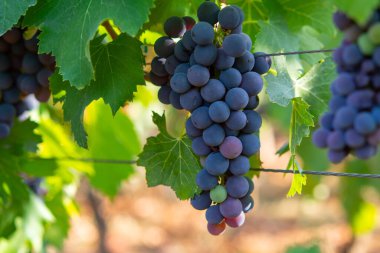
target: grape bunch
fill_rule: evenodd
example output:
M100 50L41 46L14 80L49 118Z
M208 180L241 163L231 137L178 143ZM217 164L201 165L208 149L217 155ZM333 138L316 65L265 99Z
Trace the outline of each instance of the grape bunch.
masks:
M198 24L191 18L170 17L164 24L164 30L167 35L158 39L154 46L155 51L158 56L152 60L150 77L152 82L160 87L158 94L159 100L165 104L170 104L177 109L184 109L192 113L186 123L186 133L192 140L192 150L199 157L203 168L197 175L196 182L202 192L190 200L193 208L206 211L205 215L208 223L208 231L214 235L219 235L224 231L227 225L234 228L243 225L245 218L245 214L253 208L254 202L251 196L254 186L252 180L244 175L250 170L249 157L260 151L260 141L257 135L262 123L260 115L253 110L259 105L258 95L263 87L263 80L261 75L267 73L271 66L271 59L264 53L251 53L252 42L249 36L242 32L242 23L244 19L244 14L240 8L232 5L221 9L213 2L206 1L201 4L197 12L199 20Z
M37 54L38 47L37 32L31 39L27 40L23 37L24 30L17 28L13 28L0 37L0 139L7 137L10 133L15 118L21 115L26 111L30 109L31 104L28 100L30 95L34 95L37 100L41 102L45 102L50 98L49 81L48 79L54 70L55 66L55 61L52 56L45 54Z
M329 111L320 118L320 128L313 133L313 141L316 146L320 148L328 148L328 157L331 162L336 163L341 163L350 153L360 159L368 159L376 154L380 140L380 11L376 10L365 26L361 26L356 23L345 14L341 12L336 12L333 17L334 22L338 29L345 33L344 39L341 45L334 53L333 58L337 65L338 76L331 86L332 97L329 103Z

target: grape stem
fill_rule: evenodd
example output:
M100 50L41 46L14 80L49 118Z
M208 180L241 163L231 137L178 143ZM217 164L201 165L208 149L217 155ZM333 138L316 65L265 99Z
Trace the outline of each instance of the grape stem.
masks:
M110 35L113 40L115 40L118 36L118 35L110 23L109 20L107 20L103 22L102 25L106 30L109 35Z

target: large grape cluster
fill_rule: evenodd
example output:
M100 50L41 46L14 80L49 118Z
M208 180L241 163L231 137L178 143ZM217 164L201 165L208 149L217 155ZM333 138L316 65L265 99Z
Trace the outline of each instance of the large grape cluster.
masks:
M158 39L154 46L157 57L152 60L150 77L152 82L160 87L158 95L160 101L165 104L169 104L178 109L184 109L192 113L186 123L186 133L192 140L192 151L200 157L203 168L197 175L196 182L202 192L191 200L192 206L199 210L206 210L206 218L208 222L208 231L215 236L225 231L226 224L231 227L239 227L244 223L245 213L251 210L254 204L251 194L254 188L252 180L244 176L250 169L249 157L257 153L260 147L260 141L257 135L262 123L260 115L254 111L259 102L258 95L263 87L262 75L270 69L271 61L264 53L251 54L252 41L249 36L242 32L242 24L244 17L242 10L236 6L228 6L222 9L212 2L206 1L199 6L198 13L199 23L190 18L170 17L163 26L167 35Z
M377 9L365 26L360 26L342 12L336 12L334 15L334 21L338 29L344 32L345 37L340 47L334 53L333 58L337 65L338 76L331 86L332 97L329 103L329 111L322 116L320 120L320 128L313 134L313 141L316 146L320 148L328 148L328 156L330 161L334 163L341 163L350 153L360 159L367 159L375 155L380 141L380 13Z
M54 58L49 55L45 54L38 55L37 51L38 47L37 33L29 40L24 39L23 34L24 30L18 28L14 28L0 37L0 139L9 135L16 116L19 116L30 108L30 104L25 98L33 94L38 101L45 102L49 99L50 95L48 78L54 70L55 64Z

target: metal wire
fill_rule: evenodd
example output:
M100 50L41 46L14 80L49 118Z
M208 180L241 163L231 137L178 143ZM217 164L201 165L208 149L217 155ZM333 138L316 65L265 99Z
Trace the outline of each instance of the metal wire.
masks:
M337 172L325 171L321 171L303 170L302 172L298 171L289 170L283 169L274 169L256 168L252 168L249 170L254 171L268 173L274 173L297 174L311 175L324 176L346 177L361 178L365 178L380 179L380 174L371 174L353 173ZM138 162L135 160L118 160L108 159L86 158L65 157L57 158L46 158L32 157L31 160L44 161L66 161L81 162L88 163L109 164L113 164L126 165L135 164Z

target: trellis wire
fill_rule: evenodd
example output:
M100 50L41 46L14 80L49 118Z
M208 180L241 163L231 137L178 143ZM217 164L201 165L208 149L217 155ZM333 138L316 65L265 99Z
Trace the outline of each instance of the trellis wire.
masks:
M249 169L252 171L270 173L274 173L297 174L310 175L327 176L344 177L365 178L380 179L380 174L372 174L352 173L340 172L318 171L308 170L298 171L283 169L276 169L254 168ZM44 158L34 157L29 159L33 160L44 161L66 161L79 162L90 163L107 164L111 164L128 165L135 164L138 162L135 160L120 160L106 159L84 158L67 157L55 158Z

